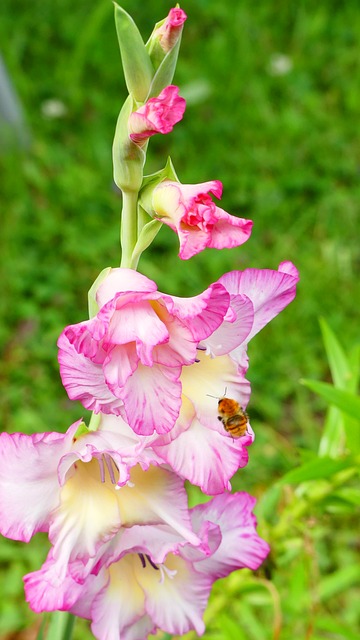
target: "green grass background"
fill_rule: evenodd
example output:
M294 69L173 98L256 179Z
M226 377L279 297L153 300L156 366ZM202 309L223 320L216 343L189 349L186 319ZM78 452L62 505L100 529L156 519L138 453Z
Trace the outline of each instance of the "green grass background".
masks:
M317 450L326 405L298 383L301 377L330 379L317 319L324 316L347 350L358 341L360 285L359 276L360 75L359 71L360 5L356 0L342 2L333 0L185 1L182 5L188 15L175 79L188 103L184 118L171 135L151 139L147 169L149 173L162 167L170 154L182 183L220 179L225 186L221 204L228 212L255 220L252 237L244 246L233 250L208 250L184 263L177 258L177 238L165 228L141 261L139 270L157 281L160 290L186 296L198 293L227 270L251 267L276 268L282 260L292 260L300 270L301 280L296 301L256 337L250 347L250 378L253 390L249 411L257 436L247 468L238 473L233 486L259 496L281 476ZM58 374L56 340L65 325L86 319L88 289L102 268L119 265L119 213L122 203L112 184L111 145L117 115L126 96L110 0L77 0L3 0L0 12L0 38L2 54L24 108L32 143L27 150L0 149L1 189L0 403L1 429L11 431L63 430L87 411L68 400ZM303 639L359 639L359 550L354 509L340 511L324 505L291 522L274 555L255 583L236 574L216 587L211 603L206 638ZM0 608L0 639L10 639L24 627L36 628L37 621L23 602L21 575L37 567L46 550L42 537L28 546L0 541L0 578L3 592ZM164 17L172 4L153 0L125 0L122 6L133 16L146 41L154 23ZM48 99L61 100L67 111L62 118L47 118L42 112ZM283 76L273 72L277 55L287 56L291 68ZM265 518L259 524L264 536L275 523ZM86 627L81 625L78 637L85 637Z

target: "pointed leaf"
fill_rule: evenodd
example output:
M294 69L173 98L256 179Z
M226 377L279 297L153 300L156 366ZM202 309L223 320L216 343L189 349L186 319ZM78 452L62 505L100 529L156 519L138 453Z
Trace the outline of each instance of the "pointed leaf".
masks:
M153 78L149 92L149 98L156 96L167 86L171 84L174 76L181 42L181 36L176 44L166 55L159 66Z
M360 564L356 563L347 566L330 575L327 576L321 580L318 586L318 592L320 601L325 601L332 597L342 594L348 590L352 586L356 584L360 584Z
M324 319L320 319L320 323L323 339L328 360L332 376L335 386L343 388L347 388L347 383L351 375L349 364L344 351L336 337Z
M360 421L360 398L352 393L335 387L331 384L322 382L304 379L300 382L322 397L330 403L336 406L348 415Z
M316 623L316 628L323 631L327 631L344 640L359 640L359 635L358 631L351 626L346 625L346 623L337 621L332 617L322 617L316 616L315 625Z
M131 268L136 269L139 259L141 255L149 246L156 236L162 226L162 222L154 219L149 222L143 226L139 236L132 254L131 261Z
M107 276L112 268L108 267L102 270L98 276L89 290L88 295L88 301L89 317L90 319L94 317L98 313L99 309L96 299L96 294L97 290L101 283Z
M124 72L126 84L129 92L133 95L136 101L140 102L144 102L148 94L154 73L150 58L140 33L135 23L129 14L124 9L115 3L115 21Z
M353 466L353 462L348 459L340 460L335 460L331 458L317 458L298 467L290 471L283 476L279 482L281 485L289 483L290 484L295 484L320 479L325 479L349 467Z
M322 435L319 446L319 457L327 456L335 458L339 456L343 452L345 441L343 421L341 411L334 406L330 406L328 410Z

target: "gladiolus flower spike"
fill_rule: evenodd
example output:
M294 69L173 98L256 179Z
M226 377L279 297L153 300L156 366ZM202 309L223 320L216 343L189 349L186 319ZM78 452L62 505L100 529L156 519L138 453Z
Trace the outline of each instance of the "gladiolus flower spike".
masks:
M250 237L253 221L231 215L213 203L212 195L220 200L223 187L219 179L196 184L180 184L170 158L164 169L146 177L143 173L149 139L157 133L168 134L183 117L186 102L172 83L186 14L177 5L155 27L146 45L131 16L115 4L115 19L128 95L118 119L113 144L114 181L122 192L121 241L121 267L103 269L88 293L90 319L65 327L58 340L60 375L68 396L93 412L89 428L79 419L64 433L0 434L0 533L6 537L27 543L37 531L48 533L50 549L42 568L24 576L26 599L35 612L67 611L90 620L92 632L97 640L143 640L160 630L179 635L194 629L199 636L205 631L203 616L214 581L240 568L258 569L270 550L266 542L258 536L253 508L256 500L244 492L230 494L232 476L247 464L254 435L246 410L250 397L247 347L251 339L295 298L298 273L292 262L282 262L276 270L255 268L229 271L194 297L180 297L159 291L156 282L136 271L138 260L164 222L179 235L179 257L186 260L208 247L220 249L240 246ZM189 510L184 483L186 479L214 498ZM220 403L226 399L235 411L219 415Z

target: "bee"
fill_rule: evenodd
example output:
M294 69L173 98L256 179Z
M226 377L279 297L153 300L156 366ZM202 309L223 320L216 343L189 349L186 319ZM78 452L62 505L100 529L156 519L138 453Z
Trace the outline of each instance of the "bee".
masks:
M238 438L244 435L247 430L248 418L247 414L236 400L224 397L221 397L218 402L218 420L222 422L225 430L234 438Z

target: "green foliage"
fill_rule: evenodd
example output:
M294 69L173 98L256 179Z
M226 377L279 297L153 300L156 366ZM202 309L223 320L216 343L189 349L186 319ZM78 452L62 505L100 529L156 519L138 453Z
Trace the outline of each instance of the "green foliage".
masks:
M183 1L187 16L175 81L189 104L184 119L170 136L154 136L147 174L157 171L170 153L181 182L199 182L216 178L224 181L223 209L255 220L253 236L242 248L220 252L210 250L173 269L177 242L170 230L162 228L151 250L141 259L140 269L159 283L159 289L181 295L196 294L227 270L250 267L276 268L280 261L291 258L300 269L301 280L297 300L250 344L250 376L253 392L249 410L256 435L248 466L234 477L234 490L247 490L259 497L257 508L260 532L271 543L271 556L257 577L243 570L216 584L207 614L206 639L255 638L259 640L354 640L358 638L360 581L356 535L360 498L357 465L359 430L357 387L359 371L359 348L350 349L358 340L359 259L359 147L356 128L360 99L357 77L360 18L357 2L281 0L277 2ZM4 59L22 101L33 142L28 152L0 155L2 186L0 249L2 294L0 298L0 413L3 430L20 431L64 430L87 412L78 404L69 402L58 375L56 341L64 325L85 319L87 311L87 291L103 267L119 265L118 233L119 193L113 188L111 148L117 116L126 95L113 18L113 5L108 1L32 0L3 1L0 34ZM39 621L24 602L21 575L39 567L47 551L43 536L37 536L30 545L0 541L0 639L29 626L38 629ZM127 0L123 7L134 17L145 42L155 20L162 18L168 9L153 0ZM49 117L49 99L57 99L66 108L62 117ZM75 639L92 638L86 622L76 622ZM335 333L322 321L322 330L328 363L324 357L316 319L324 315ZM299 383L300 378L325 380L321 382ZM286 72L279 73L284 61L291 65ZM323 424L323 414L328 400L331 404Z

